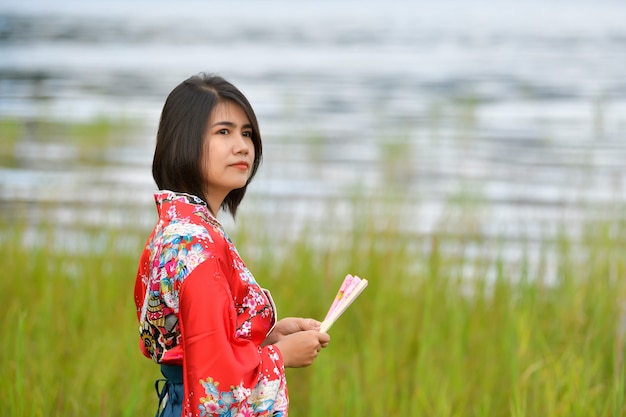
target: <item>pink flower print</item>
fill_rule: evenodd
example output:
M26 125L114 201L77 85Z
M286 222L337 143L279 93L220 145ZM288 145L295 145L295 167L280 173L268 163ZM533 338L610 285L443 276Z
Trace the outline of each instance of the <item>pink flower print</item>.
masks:
M246 283L250 282L249 281L248 273L247 275L245 272L246 271L240 271L239 276L242 281Z
M244 297L244 299L242 305L244 308L248 308L250 311L250 315L254 315L256 311L256 308L258 304L255 298L248 295L248 296Z
M256 281L254 277L247 267L241 262L237 262L236 260L235 264L235 268L239 270L239 276L242 281L251 284L256 284Z
M235 337L244 338L248 338L250 337L251 329L251 322L247 321L245 322L244 322L242 326L238 329L237 330L235 334Z
M203 405L204 408L206 412L210 414L214 414L218 412L220 407L218 402L213 400L209 400L211 401L206 401Z
M173 277L176 273L177 265L177 261L176 259L172 259L164 265L164 267L167 273L167 276Z
M266 299L265 298L261 292L255 292L254 294L256 303L261 305L265 304Z
M236 414L236 417L254 417L254 414L251 408L245 406L240 409L238 414Z

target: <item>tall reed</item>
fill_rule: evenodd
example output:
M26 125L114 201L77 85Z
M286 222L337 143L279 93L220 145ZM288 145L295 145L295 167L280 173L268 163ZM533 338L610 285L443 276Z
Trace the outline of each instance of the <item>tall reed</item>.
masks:
M623 416L626 410L623 353L623 318L626 293L625 223L620 219L590 224L580 238L566 234L541 244L538 258L524 255L531 246L517 241L520 257L511 262L509 241L441 230L428 235L407 235L398 224L388 223L355 209L355 220L341 234L319 241L313 225L284 240L265 230L255 234L247 226L256 219L241 218L232 237L257 279L272 291L281 315L323 317L346 272L369 279L369 287L330 330L332 341L311 368L288 370L292 416L352 415L463 416ZM99 242L97 249L84 252L56 250L61 234L53 227L40 227L35 243L25 240L27 226L2 223L0 242L4 260L0 292L6 295L4 319L0 321L2 338L0 403L6 416L119 416L151 415L156 405L153 383L159 376L157 366L140 355L132 293L137 260L145 235L137 232L97 230L85 231L86 238Z

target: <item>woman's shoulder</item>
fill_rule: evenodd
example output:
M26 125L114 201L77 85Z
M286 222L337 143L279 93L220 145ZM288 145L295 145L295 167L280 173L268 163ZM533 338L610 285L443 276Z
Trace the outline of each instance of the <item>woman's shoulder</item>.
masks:
M228 241L219 227L201 218L193 216L185 218L172 219L164 225L162 230L163 244L167 246L172 245L200 245L204 250L220 252L228 247Z

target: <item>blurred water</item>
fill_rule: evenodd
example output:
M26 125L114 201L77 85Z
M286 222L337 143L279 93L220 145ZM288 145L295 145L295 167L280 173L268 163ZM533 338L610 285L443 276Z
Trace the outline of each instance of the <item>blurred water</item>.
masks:
M354 216L349 199L356 194L364 195L382 218L394 218L412 233L423 233L461 221L479 234L539 237L554 233L562 223L574 226L588 218L601 218L617 214L626 198L626 3L619 1L399 1L176 1L4 1L0 6L0 117L20 119L36 125L39 120L85 121L103 117L130 120L144 127L137 134L106 146L95 159L80 160L76 144L30 131L14 145L12 158L0 165L0 202L3 216L39 218L43 203L54 203L56 220L61 224L92 224L137 225L137 218L126 213L137 207L150 211L153 186L150 172L154 135L162 103L170 90L187 76L203 71L220 73L240 87L256 108L265 142L265 162L241 209L293 227L311 222L328 223L328 200L334 201L332 219ZM154 218L146 215L139 226L148 228Z

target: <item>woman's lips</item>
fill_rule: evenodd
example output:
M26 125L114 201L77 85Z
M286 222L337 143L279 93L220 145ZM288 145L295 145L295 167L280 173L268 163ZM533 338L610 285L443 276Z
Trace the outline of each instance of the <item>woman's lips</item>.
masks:
M230 165L232 166L239 169L243 170L247 170L249 168L249 164L246 162L240 162Z

